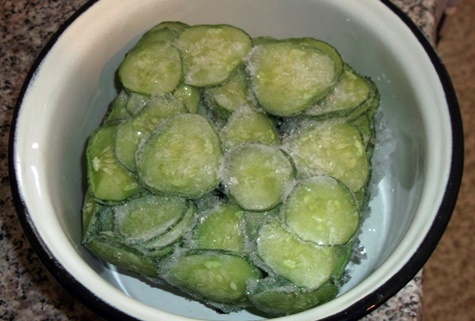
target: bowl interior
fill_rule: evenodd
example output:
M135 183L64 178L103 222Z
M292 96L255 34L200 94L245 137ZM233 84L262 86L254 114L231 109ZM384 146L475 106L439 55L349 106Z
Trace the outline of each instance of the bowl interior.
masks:
M105 302L137 318L174 320L168 313L191 318L214 320L259 320L263 317L246 311L229 315L221 315L203 306L111 268L106 268L90 256L81 246L80 212L85 184L84 148L87 137L100 123L110 102L117 93L114 83L115 70L127 51L144 31L161 21L176 20L191 24L212 23L227 23L240 27L253 36L267 35L279 38L294 37L314 37L328 42L337 48L345 60L359 72L372 78L380 90L383 128L375 169L381 179L375 188L375 196L371 202L372 212L365 222L360 239L368 257L360 263L351 267L351 278L336 300L305 313L288 318L295 320L324 317L343 310L381 286L410 259L423 240L437 213L449 174L451 143L450 119L442 87L430 60L419 42L401 20L380 1L356 2L352 0L328 1L304 0L293 2L282 0L246 0L234 1L212 0L150 0L132 1L102 0L93 4L62 33L42 61L25 94L17 122L15 153L15 165L19 189L33 226L48 252L76 279Z

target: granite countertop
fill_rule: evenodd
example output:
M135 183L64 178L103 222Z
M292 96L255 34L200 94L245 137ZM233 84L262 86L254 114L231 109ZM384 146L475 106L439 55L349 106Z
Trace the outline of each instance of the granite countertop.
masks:
M0 320L95 320L100 319L64 290L49 273L36 256L25 237L16 214L10 190L10 179L8 169L8 143L13 111L22 85L33 62L48 40L67 18L88 0L70 0L66 1L48 0L2 0L0 6L0 62L1 66L0 81L0 245ZM422 320L422 272L419 272L401 291L382 306L363 319L365 320ZM418 25L430 41L434 43L438 15L437 0L391 0L397 5Z

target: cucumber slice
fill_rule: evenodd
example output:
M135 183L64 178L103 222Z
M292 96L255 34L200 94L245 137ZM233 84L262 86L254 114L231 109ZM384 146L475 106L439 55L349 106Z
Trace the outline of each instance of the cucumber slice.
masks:
M172 92L182 82L182 66L181 55L178 49L168 41L147 43L136 47L128 53L119 67L118 75L123 87L130 91L150 96L155 95L162 95Z
M113 150L114 139L115 133L117 129L117 125L107 125L99 128L91 137L86 147L87 169L89 185L95 198L103 202L118 202L123 201L143 191L143 189L135 176L124 168L118 161Z
M147 31L140 39L137 43L136 47L141 45L164 41L173 42L177 39L182 31L188 27L188 25L184 23L180 22L172 21L165 21L167 22L162 22Z
M372 80L368 78L364 78L369 87L369 92L368 97L364 103L363 103L357 108L348 115L347 119L351 121L355 119L364 114L367 114L370 119L373 119L380 102L380 95L378 90L376 86Z
M280 146L281 141L274 122L269 118L267 114L259 112L249 107L241 107L234 112L228 120L226 124L221 131L220 134L225 151L228 151L241 144L249 142L257 142L269 145Z
M249 298L255 307L271 316L281 316L295 314L309 309L327 302L336 297L338 293L338 287L330 281L324 284L315 290L310 290L301 288L287 282L281 282L266 278L258 281L253 289L250 290Z
M340 248L340 252L339 253L337 262L336 267L333 274L333 280L339 284L344 284L348 279L344 277L347 270L347 267L351 260L353 256L354 249L355 249L356 240L354 237L352 240Z
M184 104L190 113L197 113L199 108L201 96L200 98L200 90L195 87L183 84L177 88L173 94L176 98Z
M298 41L288 40L261 44L254 49L248 61L248 71L250 75L252 89L261 107L271 114L279 116L295 116L307 108L315 101L325 96L336 82L340 75L335 72L335 63L332 58L317 48L303 44Z
M252 46L252 41L248 34L241 30L235 27L227 25L196 25L188 28L182 32L177 42L177 46L181 51L183 56L184 72L184 80L186 84L199 87L215 85L221 83L230 77L233 72L243 64L243 60L250 50Z
M306 241L310 241L320 245L339 245L346 244L355 234L359 227L360 221L360 215L352 194L345 185L333 178L326 176L318 176L299 182L284 203L282 212L284 219L290 230L302 239Z
M189 25L183 22L179 21L164 21L159 23L147 31L144 35L165 29L171 30L172 31L178 35L184 30L188 28L190 26Z
M312 38L297 38L293 40L313 47L325 53L331 58L334 63L334 67L336 75L341 75L344 69L345 64L339 53L336 48L328 43L318 39Z
M129 99L129 95L124 91L126 90L121 90L120 92L113 101L104 120L104 124L110 124L119 122L129 118L131 114L127 108L127 104Z
M94 216L100 205L95 202L94 196L89 187L85 194L83 202L82 211L82 236L84 240L88 234L91 234L92 227L94 219Z
M129 94L129 99L128 99L126 107L130 114L133 115L140 111L140 110L146 106L150 99L150 98L151 97L136 93L133 93L133 92Z
M244 68L239 68L227 81L217 86L205 88L204 93L208 105L214 110L216 114L222 118L228 118L231 113L240 107L252 105L251 101L250 101L248 92L249 88L248 89L247 75Z
M158 252L159 253L165 251L165 254L172 252L171 245L179 240L184 236L187 231L191 229L194 215L197 211L195 204L190 204L188 209L185 213L182 219L174 226L166 232L160 235L141 245L147 251L148 255L156 256Z
M254 241L258 236L259 231L262 226L269 221L274 218L278 217L280 211L281 205L269 211L257 212L246 211L244 215L242 224L246 240L246 251L250 252L251 254L255 252L255 246Z
M135 172L136 168L135 156L139 143L150 135L160 122L170 116L187 112L186 107L177 99L170 94L165 96L158 96L149 100L145 106L132 117L118 125L115 137L114 151L119 162L130 171Z
M193 236L192 247L199 249L221 250L225 250L238 253L243 253L244 249L244 235L241 228L241 222L244 212L237 205L230 203L223 203L206 213L204 213L194 231Z
M118 234L123 238L126 244L134 244L146 242L157 236L162 234L172 227L182 219L189 206L188 201L181 197L173 196L145 195L146 196L132 200L123 205L114 207L114 213L116 226Z
M353 125L357 127L362 135L364 146L365 144L365 146L367 150L371 142L371 139L374 137L375 133L373 126L367 114L363 114L351 122Z
M258 46L262 44L273 43L278 42L279 40L273 37L267 36L257 36L252 39L253 43L253 46Z
M315 105L305 111L305 115L323 117L345 117L369 99L371 91L369 81L365 78L357 74L352 68L347 65L345 65L344 71L337 84L333 88L329 94Z
M215 129L208 120L198 114L180 114L168 118L142 145L137 152L137 173L142 184L152 191L175 194L191 198L199 198L219 185L219 172L223 155L219 139Z
M246 285L247 283L260 277L260 271L242 257L224 252L214 251L201 251L197 252L188 252L183 255L173 259L168 259L161 265L161 269L164 279L171 284L200 299L219 303L238 304L242 304L247 302L246 295Z
M82 242L85 244L94 237L101 235L114 235L114 219L112 210L113 206L108 206L98 203L95 199L89 188L86 192L84 200L82 209L83 219L83 227Z
M370 165L366 156L364 143L358 129L349 123L331 122L315 122L304 128L286 143L284 148L292 158L297 168L299 177L310 177L323 174L334 177L346 184L353 193L365 186L370 174Z
M317 289L325 283L330 280L337 265L338 253L338 249L334 247L329 247L319 246L310 242L305 242L300 239L294 234L286 230L279 221L274 220L265 224L260 228L257 240L257 253L259 257L268 267L272 272L285 278L297 286L312 290Z
M115 237L115 231L113 209L112 211L113 206L105 206L96 202L96 206L94 207L94 211L86 230L84 235L81 241L85 244L93 238L97 236Z
M121 243L113 238L109 237L99 236L94 238L84 245L98 257L113 265L135 273L147 276L156 277L158 276L157 264L152 260L144 256L141 252L134 248Z
M226 154L222 181L226 189L227 194L234 199L239 206L246 210L255 211L263 211L271 209L275 207L281 203L287 190L293 182L294 174L294 167L290 159L283 151L276 147L257 143L247 143L237 147Z

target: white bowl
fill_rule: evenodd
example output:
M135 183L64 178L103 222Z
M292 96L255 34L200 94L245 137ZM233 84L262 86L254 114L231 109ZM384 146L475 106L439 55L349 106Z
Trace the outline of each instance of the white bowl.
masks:
M204 306L163 290L99 264L81 245L80 211L84 192L84 145L89 134L100 124L109 103L116 94L114 74L125 53L144 31L161 21L178 20L189 24L210 23L228 23L242 28L254 36L265 35L277 37L315 37L329 42L339 50L345 60L359 72L372 78L380 90L384 123L391 134L394 152L386 157L383 166L384 175L377 186L377 196L371 201L372 213L364 223L361 241L367 252L367 259L352 267L351 278L336 299L322 306L278 320L331 320L356 319L373 310L403 287L420 269L433 251L449 220L457 195L462 173L463 149L460 115L451 82L442 64L427 40L409 20L388 1L320 0L102 0L89 2L57 35L44 51L31 73L19 100L12 136L12 185L20 218L28 237L44 263L64 286L79 299L99 314L112 320L259 320L263 317L247 311L226 315L219 314Z

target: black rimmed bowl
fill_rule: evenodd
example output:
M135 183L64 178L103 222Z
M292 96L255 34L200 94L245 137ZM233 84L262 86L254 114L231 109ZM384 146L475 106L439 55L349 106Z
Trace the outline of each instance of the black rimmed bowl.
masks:
M240 27L254 36L267 35L279 38L294 37L313 37L327 41L339 50L345 60L359 72L372 78L380 90L382 122L387 134L380 143L379 160L374 169L380 173L371 204L371 213L364 223L360 239L368 257L360 263L350 266L351 278L336 299L313 309L278 319L288 321L357 319L379 306L404 286L420 269L431 254L445 229L455 204L462 174L463 150L461 121L454 91L444 67L429 43L411 22L388 1L320 0L288 1L284 0L102 0L90 2L77 13L46 48L32 71L19 100L11 140L11 177L18 213L28 237L44 263L62 284L81 301L101 315L112 320L259 320L263 318L247 311L226 315L220 314L200 304L160 289L100 264L81 246L81 209L84 193L84 176L83 152L87 137L100 124L109 103L117 93L114 84L114 74L125 54L144 31L162 21L176 20L190 24L209 23L227 23Z

